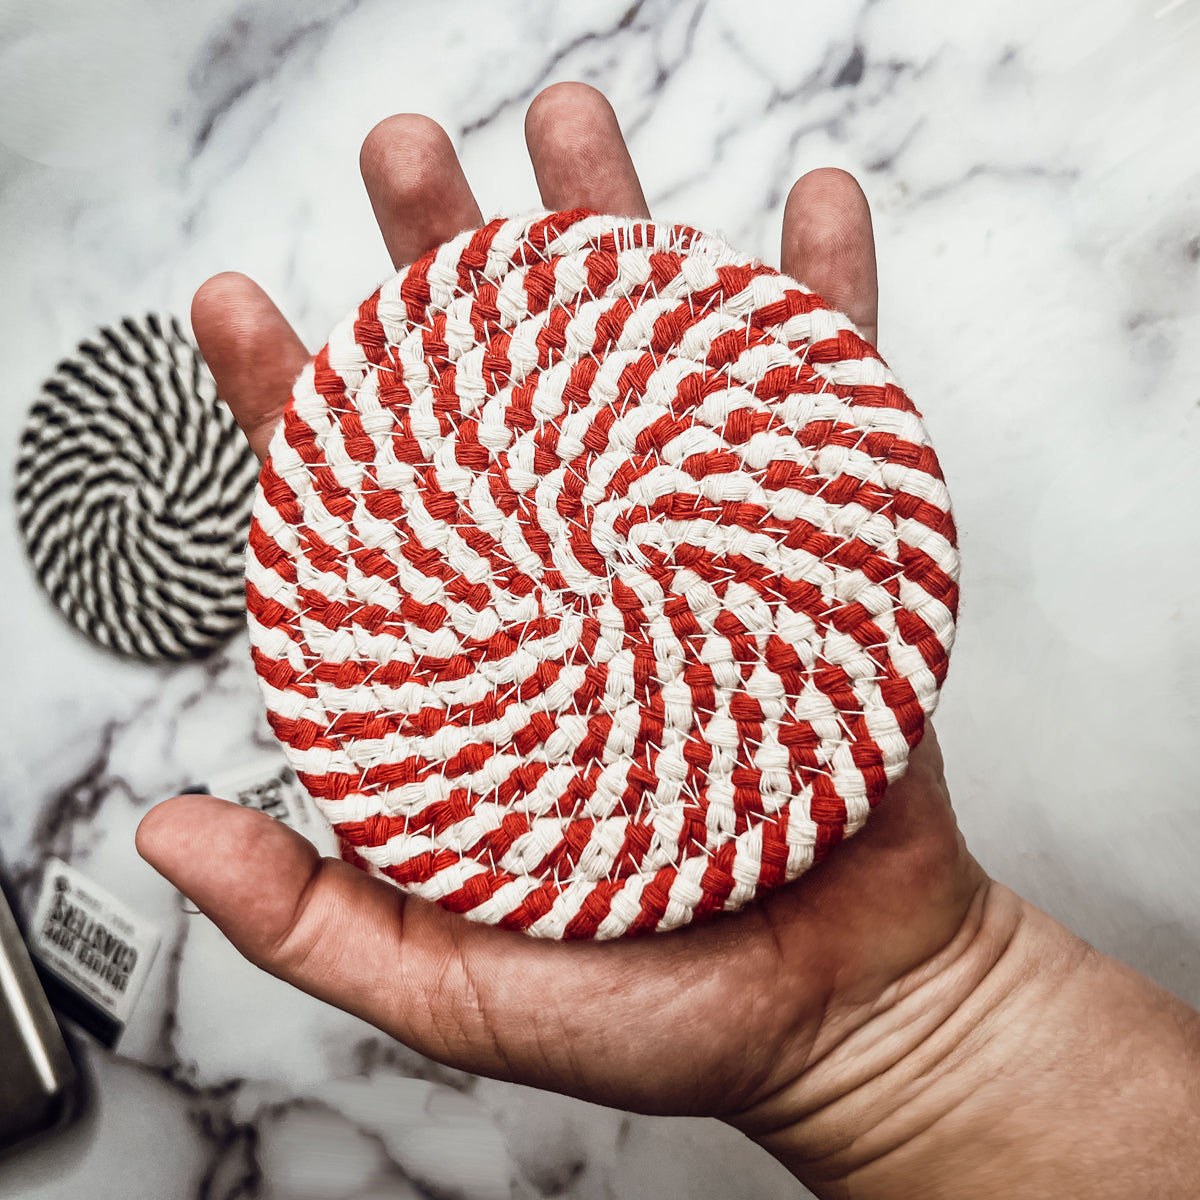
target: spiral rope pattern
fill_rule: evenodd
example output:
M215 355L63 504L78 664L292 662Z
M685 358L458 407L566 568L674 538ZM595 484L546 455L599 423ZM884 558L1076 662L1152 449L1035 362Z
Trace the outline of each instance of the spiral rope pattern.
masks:
M77 628L99 644L123 654L152 660L185 658L204 654L227 637L244 622L244 550L257 476L257 462L227 409L217 401L215 386L198 353L175 319L150 315L140 322L128 318L79 344L77 355L60 363L30 411L19 454L16 498L20 525L31 562L45 592Z
M252 647L272 724L301 779L335 827L348 860L468 917L554 938L604 938L667 929L745 904L762 890L795 878L861 825L920 738L946 672L957 601L955 532L944 482L917 412L872 347L810 290L693 229L574 211L499 221L463 234L390 280L348 317L299 380L263 470L246 561Z

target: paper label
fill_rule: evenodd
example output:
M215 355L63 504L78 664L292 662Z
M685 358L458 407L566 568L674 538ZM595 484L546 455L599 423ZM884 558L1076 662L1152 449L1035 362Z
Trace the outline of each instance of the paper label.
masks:
M122 1025L126 1024L150 970L161 939L159 929L72 866L56 858L47 863L29 937L30 950L40 961L79 993Z
M263 812L288 825L312 842L322 854L337 856L338 850L337 839L330 826L298 780L293 769L280 758L272 756L240 768L211 776L205 786L211 794Z

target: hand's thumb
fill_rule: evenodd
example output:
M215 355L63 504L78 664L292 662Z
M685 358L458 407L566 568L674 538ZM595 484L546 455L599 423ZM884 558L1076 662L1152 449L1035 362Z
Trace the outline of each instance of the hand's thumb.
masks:
M248 960L310 993L352 1011L402 1037L414 1035L397 1017L413 997L413 972L402 969L421 956L421 945L400 945L405 929L405 897L400 891L336 859L323 859L309 841L288 827L259 812L206 795L184 795L155 806L142 820L135 839L139 853L205 913Z

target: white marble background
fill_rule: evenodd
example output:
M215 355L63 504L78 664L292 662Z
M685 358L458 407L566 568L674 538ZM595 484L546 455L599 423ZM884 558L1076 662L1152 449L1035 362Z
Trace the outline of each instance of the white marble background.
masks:
M374 122L393 111L424 110L450 130L486 213L527 208L537 199L520 132L526 102L547 82L578 77L604 88L617 109L656 215L710 227L772 260L789 184L809 167L838 164L857 173L874 207L883 293L881 347L928 418L954 495L965 559L960 638L938 722L958 811L974 851L993 874L1193 1003L1200 1003L1200 814L1195 785L1200 698L1200 2L1193 0L640 1L411 3L394 0L19 0L0 1L0 413L3 714L0 736L0 855L27 899L46 856L64 856L160 921L167 936L136 1022L116 1055L87 1051L95 1107L72 1135L0 1164L2 1197L410 1197L747 1198L803 1194L771 1160L716 1123L635 1118L442 1070L248 967L133 854L132 833L144 809L188 782L258 755L269 742L242 642L203 665L160 670L116 661L75 636L37 593L13 524L10 477L24 412L52 365L98 324L153 308L186 314L192 290L211 272L238 267L266 285L313 344L386 273L386 258L356 171L358 144Z

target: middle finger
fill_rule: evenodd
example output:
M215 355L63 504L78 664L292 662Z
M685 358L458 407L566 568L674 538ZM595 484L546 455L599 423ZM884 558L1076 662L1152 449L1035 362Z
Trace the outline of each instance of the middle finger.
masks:
M364 141L360 155L360 168L387 250L397 270L463 231L483 224L482 215L447 133L432 119L416 114L401 114L387 118L374 127Z

